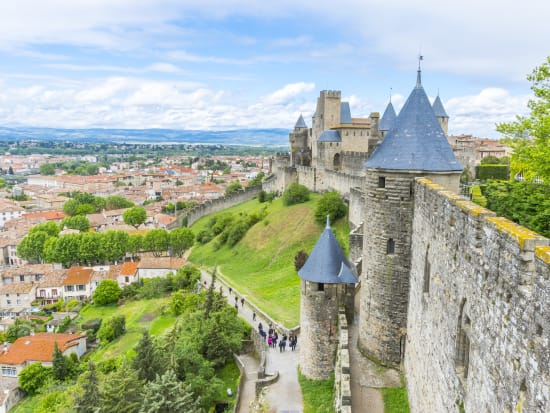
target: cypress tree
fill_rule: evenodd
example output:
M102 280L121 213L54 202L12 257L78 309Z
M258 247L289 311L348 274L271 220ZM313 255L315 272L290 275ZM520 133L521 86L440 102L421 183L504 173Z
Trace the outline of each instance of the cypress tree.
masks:
M145 329L136 349L137 354L132 363L132 367L137 373L139 379L148 382L153 381L158 373L160 375L160 365L156 349L152 340L148 332Z
M125 360L119 368L108 376L103 383L101 399L101 413L137 413L141 404L143 383L137 376L137 372L131 369Z
M70 367L68 359L64 356L58 346L57 341L54 344L54 350L52 359L52 363L53 375L54 379L61 381L65 380L70 374Z
M161 376L157 375L155 380L147 384L144 392L143 403L139 413L170 413L174 412L185 413L196 413L202 411L199 404L200 399L195 397L189 387L178 381L175 372L170 368L166 373Z
M84 374L81 388L82 392L76 394L74 402L74 406L77 413L95 413L101 408L101 395L99 387L99 380L95 366L92 360L89 360L88 365L88 372Z

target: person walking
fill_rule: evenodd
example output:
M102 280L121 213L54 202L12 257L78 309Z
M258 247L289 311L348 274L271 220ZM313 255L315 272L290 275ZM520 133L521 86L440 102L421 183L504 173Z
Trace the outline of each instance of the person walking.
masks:
M244 298L245 297L241 298L241 307L244 307Z
M282 339L279 344L279 349L281 354L283 351L283 345L284 341Z
M229 287L229 295L232 295L232 287Z
M252 317L253 317L253 321L256 321L256 314L254 311Z

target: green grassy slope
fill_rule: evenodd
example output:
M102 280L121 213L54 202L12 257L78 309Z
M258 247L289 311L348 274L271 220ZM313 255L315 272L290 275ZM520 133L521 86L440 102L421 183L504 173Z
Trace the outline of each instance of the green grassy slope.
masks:
M288 207L283 206L281 199L268 203L261 204L255 199L221 212L230 212L234 214L245 213L249 214L266 207L268 214L266 218L249 229L245 237L233 248L223 247L218 250L214 250L214 241L204 245L196 244L189 258L192 263L212 268L216 265L224 278L241 294L286 327L293 327L299 324L299 307L300 303L299 278L294 268L294 257L299 250L304 249L309 255L324 227L314 222L314 211L319 195L313 194L309 202ZM333 228L342 246L347 250L349 229L346 219L340 219ZM211 216L205 216L192 226L195 234L205 227Z

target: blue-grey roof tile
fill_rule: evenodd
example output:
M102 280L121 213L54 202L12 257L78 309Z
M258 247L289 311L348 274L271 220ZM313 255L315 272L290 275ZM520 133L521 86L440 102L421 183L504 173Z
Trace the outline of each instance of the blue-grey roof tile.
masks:
M303 114L301 114L298 120L295 125L295 128L307 128L307 124L306 124L302 115Z
M432 106L436 117L444 117L448 118L449 117L446 112L439 96L438 94Z
M341 102L340 109L340 123L343 124L352 124L352 120L350 107L349 102Z
M327 221L327 225L302 268L297 272L302 279L312 282L332 284L341 283L357 283L357 279L352 266L346 258L343 251Z
M391 102L389 102L386 108L380 121L379 128L379 130L384 131L389 131L395 124L395 123L397 116L394 108Z
M335 130L325 130L321 135L318 140L318 141L323 142L341 142L342 140L339 131Z
M461 171L463 168L456 158L436 117L420 81L420 73L418 73L417 84L411 93L396 120L394 128L390 130L386 136L365 164L365 168L380 169L422 171Z

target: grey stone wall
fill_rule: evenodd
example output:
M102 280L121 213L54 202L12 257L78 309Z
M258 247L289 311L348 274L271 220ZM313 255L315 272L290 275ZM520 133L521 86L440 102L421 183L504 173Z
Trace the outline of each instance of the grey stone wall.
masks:
M405 369L411 412L532 412L541 413L550 411L550 248L546 239L503 218L494 217L494 213L462 199L444 188L426 179L417 179L415 195L410 288L405 363Z
M365 212L364 210L365 204L365 199L362 192L361 188L353 187L350 188L348 208L348 217L351 228L353 229L357 227L362 224Z
M338 344L336 356L335 370L335 398L334 400L335 412L340 413L352 413L351 384L350 358L349 349L348 325L345 313L341 309L340 311L338 322Z
M260 184L253 187L247 187L242 190L227 196L221 197L198 205L187 213L187 225L190 226L199 219L204 216L213 213L218 212L238 204L245 202L254 198L262 188Z
M300 357L300 370L306 377L317 380L329 378L334 369L334 357L337 341L338 303L338 284L324 284L324 291L318 289L319 284L301 280L301 306Z

